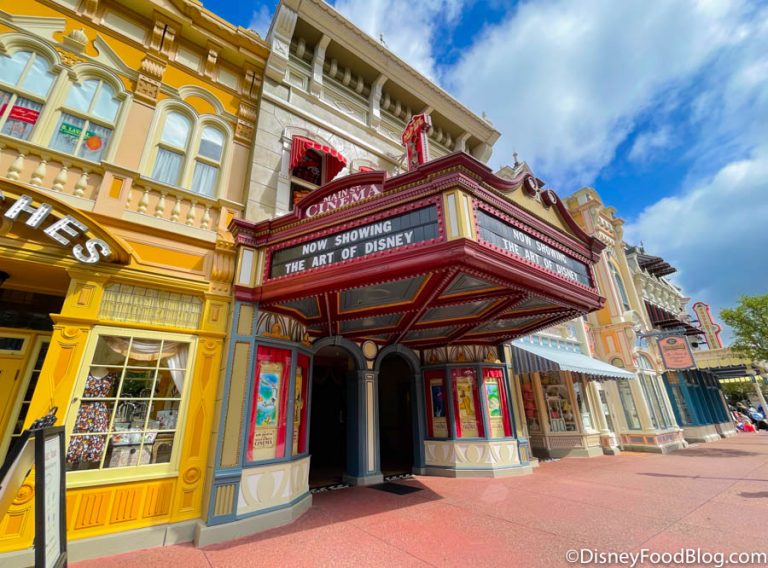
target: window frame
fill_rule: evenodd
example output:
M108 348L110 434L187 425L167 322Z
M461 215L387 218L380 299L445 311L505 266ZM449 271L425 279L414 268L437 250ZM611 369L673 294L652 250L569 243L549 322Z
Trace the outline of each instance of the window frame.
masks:
M199 114L190 106L180 100L169 100L164 106L162 103L157 106L151 127L153 136L148 139L149 145L145 148L143 161L140 170L144 179L152 183L182 191L203 200L217 200L224 197L225 188L222 182L229 173L229 162L232 150L233 132L227 123L212 114ZM182 163L179 184L170 184L151 177L161 148L177 153L182 149L160 141L169 115L175 112L184 116L192 123L187 144L182 154ZM203 164L219 168L212 196L192 190L192 184L197 161ZM200 146L203 132L209 126L219 131L223 137L221 156L218 162L200 154Z
M55 109L55 113L51 122L52 127L47 144L48 149L82 160L93 163L100 163L106 160L113 146L113 141L117 136L118 128L126 99L120 95L124 93L121 85L115 83L113 79L101 74L88 70L78 75L76 80L70 81L66 88L61 89L61 96ZM58 134L56 127L64 113L84 121L79 138L72 153L51 146ZM111 130L110 137L105 146L98 161L78 155L84 142L87 131L92 124ZM112 122L94 115L93 110L105 83L114 91L113 99L118 99L118 106ZM98 83L86 112L67 106L67 99L74 88L83 85L88 81L97 81Z
M189 345L183 388L180 394L180 401L172 453L169 461L164 463L137 465L125 467L105 468L101 466L96 469L67 471L67 487L76 487L178 476L182 449L185 442L187 416L192 383L195 378L196 355L198 340L196 335L154 331L108 326L95 326L89 335L72 389L72 400L65 419L65 452L68 449L77 418L83 391L92 366L99 339L103 336L127 337L141 339L176 341L184 342Z
M43 123L44 114L52 95L56 89L59 75L56 68L57 62L52 60L35 46L25 44L16 46L15 49L8 49L4 56L11 58L19 52L30 52L31 56L25 64L15 85L11 85L0 81L0 90L8 92L12 95L7 103L7 107L0 115L0 134L16 140L31 142L36 139L36 134L42 130L39 125ZM8 121L11 110L19 97L31 100L41 105L38 117L31 130L28 138L20 138L1 132ZM42 96L19 87L24 81L38 56L48 63L48 71L53 77L46 94Z
M632 310L627 291L619 270L617 266L612 262L609 262L609 268L613 281L617 291L617 294L620 306L624 308L624 311Z

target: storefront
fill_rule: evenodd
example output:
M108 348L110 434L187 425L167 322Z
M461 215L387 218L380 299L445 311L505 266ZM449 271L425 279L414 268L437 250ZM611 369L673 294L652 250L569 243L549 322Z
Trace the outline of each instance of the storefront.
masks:
M578 342L537 334L512 341L512 358L514 372L521 385L524 412L532 453L538 457L555 458L574 456L589 457L606 454L616 454L619 450L611 413L602 383L632 379L633 374L588 356L584 354Z
M736 435L736 429L729 412L716 375L708 370L702 369L688 369L690 370L669 371L663 376L678 423L683 427L685 439L690 442L708 442Z
M506 341L573 318L602 305L590 272L602 246L579 231L552 190L540 191L536 180L527 170L511 182L494 176L487 167L463 152L425 163L395 178L381 171L349 175L322 187L298 202L292 213L260 224L235 219L231 227L237 241L236 300L208 527L200 532L198 543L213 542L289 521L310 506L310 487L380 483L385 476L407 473L453 476L497 476L529 472L530 451L516 406L519 394L511 384L501 345Z

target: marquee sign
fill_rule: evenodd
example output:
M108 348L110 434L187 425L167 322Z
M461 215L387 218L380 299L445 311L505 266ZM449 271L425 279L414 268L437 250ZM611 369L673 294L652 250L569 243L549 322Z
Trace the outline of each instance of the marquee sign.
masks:
M401 138L402 143L406 148L407 155L408 171L412 170L429 161L428 142L428 134L432 127L431 118L428 114L418 114L413 116L406 126Z
M709 349L715 349L722 348L723 344L720 336L721 328L713 319L709 305L702 302L696 302L693 306L693 310L698 318L700 328L703 332Z
M305 217L311 217L341 208L381 194L383 190L381 184L363 184L345 188L324 197L322 201L309 205L305 210Z
M483 211L478 210L477 215L479 238L502 249L506 252L514 256L525 259L539 266L552 271L561 277L587 286L591 286L589 270L586 264L575 259L546 244L539 239L530 235Z
M40 231L50 239L62 246L71 248L72 255L80 262L86 264L95 264L103 258L108 258L112 253L109 244L101 239L93 238L86 240L82 245L74 242L91 230L77 219L70 215L60 216L51 214L56 212L51 204L43 203L37 206L33 206L33 198L25 194L20 195L15 201L10 201L0 190L0 210L5 208L2 218L12 222L21 222L22 216L26 216L25 226ZM43 228L49 217L60 217Z
M270 278L297 274L316 268L328 266L345 261L432 240L438 237L437 206L431 205L417 210L327 236L275 251L271 257Z

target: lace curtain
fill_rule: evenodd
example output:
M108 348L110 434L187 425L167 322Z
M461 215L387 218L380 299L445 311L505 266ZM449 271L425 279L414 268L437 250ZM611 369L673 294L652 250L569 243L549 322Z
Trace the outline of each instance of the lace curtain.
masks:
M134 338L131 343L129 339L117 337L105 337L106 342L112 350L124 356L128 354L130 348L130 359L145 361L156 361L160 359L165 359L176 388L179 393L183 393L183 385L187 362L189 347L187 343L175 341L143 340Z

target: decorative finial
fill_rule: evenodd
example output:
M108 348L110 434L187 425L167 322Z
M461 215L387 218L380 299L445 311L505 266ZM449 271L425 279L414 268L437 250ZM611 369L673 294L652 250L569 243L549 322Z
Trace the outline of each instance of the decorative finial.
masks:
M513 152L514 166L516 167L520 165L520 163L518 160L518 154L517 152Z
M382 44L386 46L387 45L384 39L384 37L383 33L380 32L380 36L379 39Z

